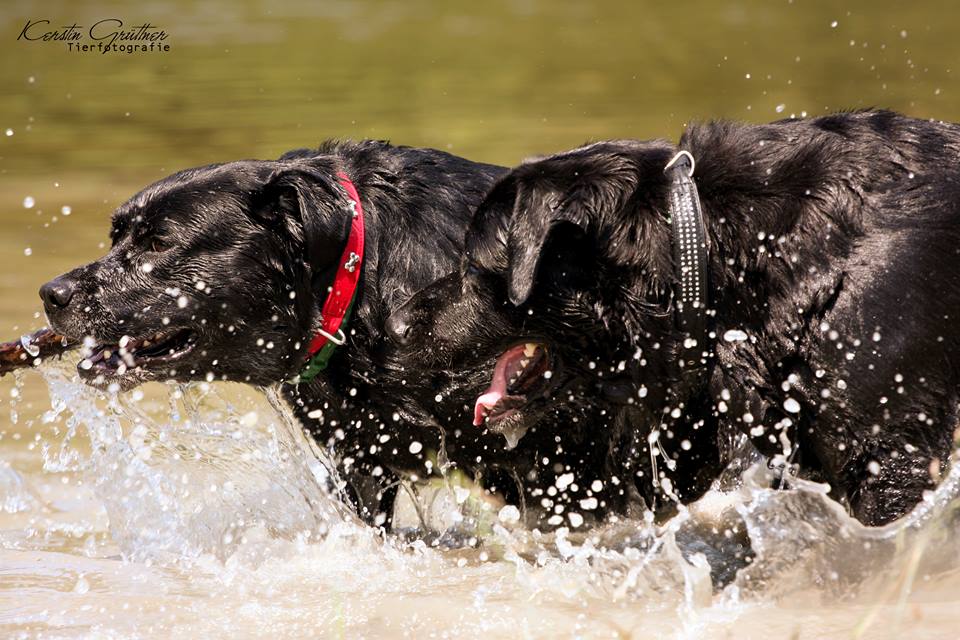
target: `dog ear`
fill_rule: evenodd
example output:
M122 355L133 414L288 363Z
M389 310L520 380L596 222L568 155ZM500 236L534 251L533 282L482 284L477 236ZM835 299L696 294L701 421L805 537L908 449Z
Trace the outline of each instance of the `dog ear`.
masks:
M508 293L510 301L517 306L524 304L529 298L536 280L544 248L550 236L562 225L571 224L586 232L589 219L584 198L588 195L578 188L565 194L528 181L519 181L513 206L513 211L507 233L508 277Z
M256 196L251 211L251 216L263 224L270 227L286 227L291 220L302 225L303 213L300 202L303 186L292 171L288 169L279 169L268 175Z
M576 254L584 235L590 244L608 241L600 234L608 234L613 224L612 219L637 192L644 192L652 200L664 180L661 168L672 151L666 145L620 141L585 146L578 150L527 163L514 170L504 183L514 182L516 194L507 232L508 276L508 294L512 304L521 305L528 299L534 286L544 250L551 238L560 241L565 251ZM558 232L575 228L582 237L563 239Z
M302 244L305 254L304 259L316 273L323 271L339 257L351 217L347 214L345 193L334 184L334 175L301 162L294 162L276 169L266 180L253 207L252 216L270 227L284 230L295 242Z

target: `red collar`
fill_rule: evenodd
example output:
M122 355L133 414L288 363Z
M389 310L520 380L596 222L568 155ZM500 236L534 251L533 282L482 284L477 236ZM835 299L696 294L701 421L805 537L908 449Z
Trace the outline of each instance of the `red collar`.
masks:
M362 205L357 189L344 172L338 172L337 176L349 199L352 218L349 235L329 293L322 308L321 317L321 326L313 337L308 348L308 361L299 376L300 380L309 380L325 369L335 349L347 340L343 328L348 321L355 302L364 259L364 221Z

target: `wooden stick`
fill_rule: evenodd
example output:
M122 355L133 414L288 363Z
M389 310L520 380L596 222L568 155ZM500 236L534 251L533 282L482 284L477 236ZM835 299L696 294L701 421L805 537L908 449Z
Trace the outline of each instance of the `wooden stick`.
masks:
M16 369L30 367L45 359L59 356L79 345L65 337L46 328L40 330L29 336L25 336L18 340L0 344L0 376Z

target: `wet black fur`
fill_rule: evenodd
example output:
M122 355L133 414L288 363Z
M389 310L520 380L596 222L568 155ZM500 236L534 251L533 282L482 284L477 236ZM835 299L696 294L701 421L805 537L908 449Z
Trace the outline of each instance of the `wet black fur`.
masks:
M604 481L595 515L646 507L670 509L673 494L684 502L700 496L727 461L738 435L746 433L760 450L771 457L790 451L784 462L798 465L802 474L829 482L833 493L865 524L883 524L907 512L945 469L956 426L960 334L954 321L960 312L960 126L912 119L884 111L867 111L754 126L720 121L691 125L677 146L667 142L606 141L521 165L496 184L471 223L460 268L416 295L389 321L409 368L460 371L470 379L450 380L441 393L469 405L487 384L494 359L509 346L528 339L546 342L556 362L548 390L523 410L522 421L529 430L517 449L507 452L502 438L487 431L479 454L517 478L542 513L576 510L595 478ZM680 147L692 152L707 227L713 340L709 350L708 383L685 397L674 397L680 336L674 321L671 240L667 214L668 182L662 168ZM543 478L573 472L577 486L547 497ZM664 454L656 457L656 483L648 443L656 431ZM747 341L724 340L730 329L747 333ZM462 430L469 431L469 406L461 409Z
M455 268L469 218L503 168L472 162L441 152L368 141L335 143L289 152L276 161L240 161L185 170L151 185L120 206L114 215L110 253L48 283L46 311L52 328L75 339L90 336L99 344L117 343L124 335L139 337L176 328L191 329L199 345L182 360L159 371L135 369L120 377L96 378L95 372L81 371L92 383L129 388L147 380L228 380L266 386L292 379L303 367L308 343L319 324L319 312L346 242L350 221L347 195L338 183L337 172L344 171L357 187L365 213L366 250L357 304L348 328L349 343L336 352L326 372L310 383L284 385L285 395L319 442L330 445L348 480L347 493L359 502L362 515L374 521L378 512L388 513L397 476L390 469L427 473L424 461L437 452L435 422L435 391L426 372L408 371L392 355L382 327L387 317L415 291ZM49 302L49 287L73 291L69 304L62 308ZM386 429L403 431L402 438L380 442ZM417 455L409 454L409 443L418 438L426 447Z

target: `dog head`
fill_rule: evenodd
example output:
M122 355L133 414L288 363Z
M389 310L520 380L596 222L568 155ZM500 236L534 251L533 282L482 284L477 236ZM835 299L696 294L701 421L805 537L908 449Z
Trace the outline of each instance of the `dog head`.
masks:
M477 212L468 231L461 268L416 294L387 321L388 330L408 350L410 358L435 365L486 369L490 386L474 390L473 423L516 438L547 416L559 417L560 428L572 428L578 423L604 424L610 399L633 403L637 389L660 388L667 361L659 355L663 337L673 332L669 310L672 275L669 229L664 212L668 183L662 169L675 150L667 143L602 142L519 166L495 186Z
M51 328L84 344L84 356L79 373L92 384L127 389L149 380L234 380L266 385L295 376L304 362L306 346L322 295L340 256L349 228L348 198L337 182L334 162L322 156L295 156L277 161L244 161L185 170L147 187L115 211L111 231L112 247L105 256L46 283L40 292Z

